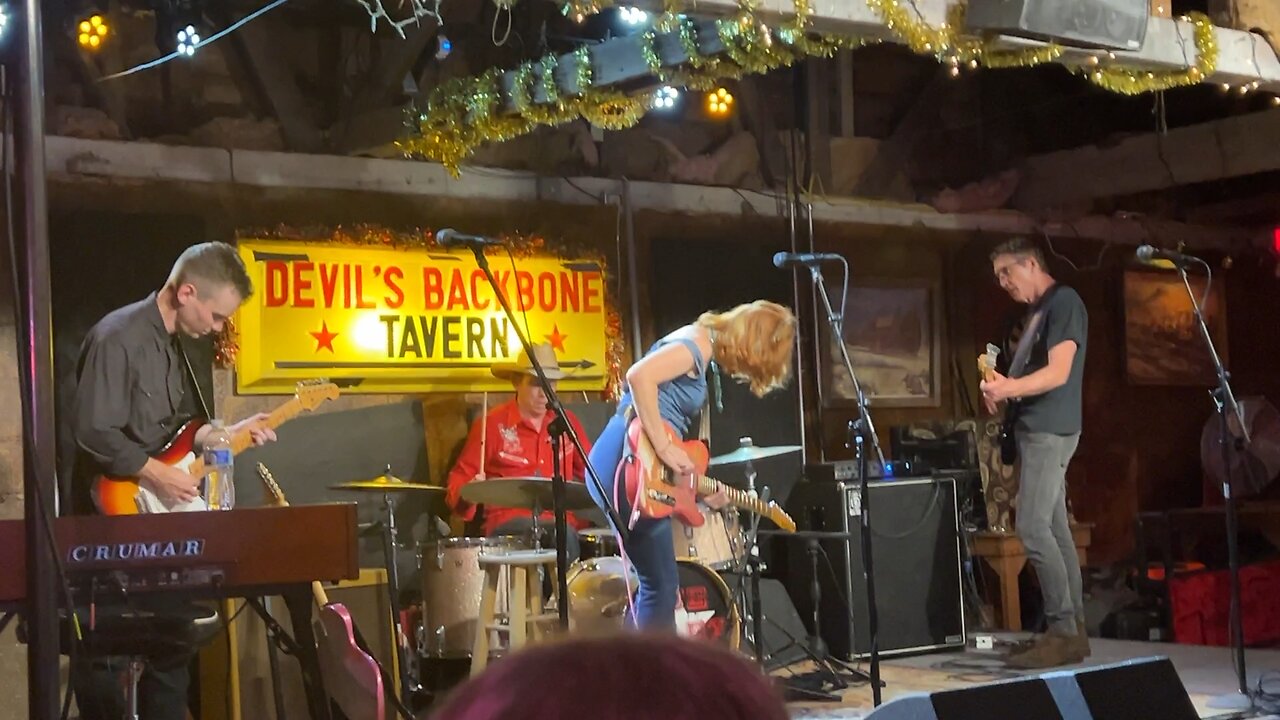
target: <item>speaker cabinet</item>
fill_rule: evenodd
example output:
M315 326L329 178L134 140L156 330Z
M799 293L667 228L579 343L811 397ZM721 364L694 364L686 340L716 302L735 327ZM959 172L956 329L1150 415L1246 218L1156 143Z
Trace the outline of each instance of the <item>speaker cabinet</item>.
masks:
M906 654L965 646L965 630L955 482L951 477L874 481L869 484L870 524L878 618L878 645L881 655ZM869 620L860 528L864 516L858 482L808 482L797 484L786 506L801 530L848 532L851 538L816 540L820 634L834 656L849 659L865 657L870 653ZM812 623L814 561L805 538L785 538L787 586L805 623Z
M966 14L967 29L1000 33L1068 44L1106 49L1135 51L1143 48L1150 8L1147 0L970 0Z
M1085 669L1053 672L1038 676L922 695L909 695L888 702L868 715L865 720L1084 720L1130 720L1134 718L1150 718L1162 720L1197 720L1199 716L1169 658L1159 657L1139 659Z

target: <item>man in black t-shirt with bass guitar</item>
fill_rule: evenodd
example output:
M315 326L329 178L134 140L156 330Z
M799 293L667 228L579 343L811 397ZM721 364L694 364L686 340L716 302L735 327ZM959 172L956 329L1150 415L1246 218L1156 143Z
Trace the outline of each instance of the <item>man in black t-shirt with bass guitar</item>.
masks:
M1013 649L1006 662L1019 668L1044 668L1081 662L1090 653L1085 628L1079 560L1069 525L1066 504L1066 469L1078 445L1082 424L1082 381L1087 342L1088 317L1084 302L1073 289L1061 285L1047 272L1042 252L1028 240L1019 238L1000 245L991 255L995 278L1013 300L1028 306L1027 317L1006 377L990 370L981 385L985 409L995 415L1001 403L1006 403L1006 432L1013 435L1006 447L1006 463L1015 449L1020 464L1016 527L1041 586L1048 626L1046 632Z

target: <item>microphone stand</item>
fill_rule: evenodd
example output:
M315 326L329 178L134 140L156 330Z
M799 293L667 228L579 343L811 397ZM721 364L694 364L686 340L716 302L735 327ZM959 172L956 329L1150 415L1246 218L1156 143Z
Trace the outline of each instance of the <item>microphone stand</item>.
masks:
M880 707L882 700L878 642L878 613L874 583L873 556L871 546L868 461L866 446L868 438L881 468L884 468L884 457L868 407L867 402L843 339L843 300L840 314L836 313L832 306L821 271L815 263L809 265L811 276L826 313L834 341L839 349L844 366L854 386L860 418L857 424L856 448L860 480L861 522L860 534L862 549L863 569L867 599L870 648L870 675L874 707ZM843 266L847 285L848 269L847 262L842 256L840 260Z
M471 241L468 245L472 251L478 266L486 277L533 367L555 416L548 428L551 437L553 457L552 496L555 517L558 601L557 606L559 621L562 630L567 631L569 626L567 576L568 572L564 475L561 465L564 436L570 439L587 472L588 482L592 483L605 507L606 514L621 543L625 543L627 530L616 510L611 504L600 480L590 462L581 440L567 418L565 409L536 356L528 338L518 322L490 267L484 252L485 244Z
M1209 707L1241 709L1253 709L1254 699L1249 691L1247 680L1240 593L1237 505L1231 485L1230 461L1232 450L1247 451L1251 443L1251 438L1244 421L1243 411L1237 402L1229 381L1229 373L1225 370L1208 329L1198 300L1189 282L1185 266L1178 262L1177 271L1189 296L1197 325L1214 367L1218 385L1217 389L1211 392L1219 420L1219 439L1223 462L1222 492L1224 497L1228 555L1230 604L1229 617L1229 632L1238 684L1238 693L1220 696L1210 701ZM1232 439L1228 419L1233 416L1239 428L1239 435ZM1207 263L1197 258L1209 273L1211 283L1212 272ZM1245 463L1247 473L1250 464Z

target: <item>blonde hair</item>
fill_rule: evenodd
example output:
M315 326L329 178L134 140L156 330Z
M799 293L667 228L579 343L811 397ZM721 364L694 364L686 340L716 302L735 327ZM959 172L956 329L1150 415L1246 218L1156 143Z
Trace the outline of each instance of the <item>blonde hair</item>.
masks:
M712 358L736 380L748 384L752 393L759 397L784 386L790 380L797 320L789 308L769 301L759 300L740 305L722 313L706 312L697 319L696 325L707 328L712 333L713 345Z

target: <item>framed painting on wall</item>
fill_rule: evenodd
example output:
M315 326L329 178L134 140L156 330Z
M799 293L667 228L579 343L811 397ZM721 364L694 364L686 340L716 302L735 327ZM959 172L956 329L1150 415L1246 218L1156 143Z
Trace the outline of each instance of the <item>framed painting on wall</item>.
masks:
M1213 364L1195 319L1191 302L1181 278L1177 273L1125 268L1123 281L1126 374L1131 383L1150 385L1215 385L1216 379ZM1221 277L1215 278L1205 298L1206 278L1200 274L1189 278L1192 289L1203 304L1202 309L1211 336L1225 367L1228 356L1225 291Z
M855 281L858 285L850 288L843 329L843 341L870 405L886 407L938 407L941 403L941 322L942 314L940 289L936 281L921 279L890 282ZM856 404L856 393L844 365L838 346L832 341L830 328L823 326L825 398L828 405Z

